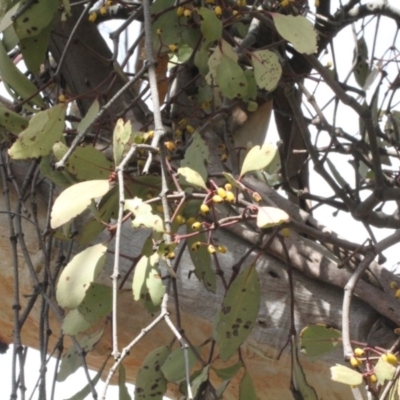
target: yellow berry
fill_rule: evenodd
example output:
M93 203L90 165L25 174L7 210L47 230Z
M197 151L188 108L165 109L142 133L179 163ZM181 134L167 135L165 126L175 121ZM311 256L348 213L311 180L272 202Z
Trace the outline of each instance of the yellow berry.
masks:
M97 18L97 13L93 12L95 13L91 13L88 18L90 22L95 22Z
M204 215L208 215L210 213L210 209L208 205L206 204L201 204L200 209L201 214Z
M152 199L154 197L153 193L149 191L146 195L147 200L148 199Z
M239 20L241 17L241 15L238 10L233 10L233 11L232 13L235 18L235 19Z
M236 199L234 193L230 191L227 191L226 194L226 198L225 200L231 203L234 203Z
M253 192L252 195L253 200L257 202L259 202L263 199L262 198L258 192Z
M185 9L183 13L183 14L186 18L190 18L192 15L192 11L189 9Z
M385 362L386 361L391 364L396 366L398 364L398 360L396 356L392 353L387 353L385 358Z
M164 143L166 148L170 151L173 152L175 149L176 148L174 143L172 141L168 141Z
M201 103L201 108L205 111L209 109L211 104L210 103L209 101L205 101Z
M166 256L169 260L170 258L170 260L175 258L175 253L174 251L170 251Z
M355 368L362 364L361 360L360 360L357 358L353 356L350 358L350 362L351 366Z
M224 153L220 155L220 160L223 162L227 161L228 157L229 156L225 153Z
M188 126L187 124L186 129L189 134L193 134L195 132L195 128L193 126L189 125Z
M400 298L400 289L397 289L396 294L395 292L395 296L396 298Z
M176 214L175 220L179 225L183 225L186 221L186 220L182 215L178 214L177 216Z
M187 125L187 121L186 119L182 119L178 122L178 126L181 128L183 128Z
M391 281L390 284L390 288L393 289L397 289L398 287L398 285L396 281Z
M212 199L213 202L216 203L221 203L225 200L219 195L214 195Z
M224 254L227 253L227 249L226 247L222 245L218 245L217 247L217 251L220 253Z
M222 8L220 6L216 6L214 10L214 11L218 18L219 17L222 15Z
M197 222L196 221L196 218L195 217L191 217L186 220L186 224L190 226L194 224L193 223Z
M104 7L101 7L99 11L102 16L103 14L103 16L107 14L107 8L103 6Z
M230 183L226 183L224 186L225 190L227 191L231 191L232 189L232 185Z
M178 17L179 17L183 16L185 8L184 10L184 7L180 6L179 6L176 11Z
M58 101L61 103L65 103L66 101L66 96L62 94L60 96L59 94Z
M169 44L168 46L169 50L173 53L177 51L178 47L174 44Z
M177 129L174 133L174 136L178 138L180 138L182 135L182 131L181 129Z
M111 0L109 0L105 2L105 6L109 7L113 5L113 1Z
M218 150L223 151L227 148L226 147L225 144L220 144L217 146Z
M282 234L284 238L288 238L290 235L290 229L288 228L283 228L281 231Z
M400 335L400 328L398 327L394 329L394 333L397 335Z
M369 378L371 383L375 383L377 382L377 378L375 374L371 374Z
M356 348L354 351L354 355L358 357L360 357L364 356L365 352L364 350L360 348Z
M163 210L163 207L160 203L156 208L157 212L161 212L162 214Z
M217 253L216 252L216 251L215 247L211 244L209 246L208 244L207 251L211 254Z
M227 193L224 188L219 187L218 189L217 187L217 193L221 198L225 199L227 197Z
M200 230L202 226L201 222L198 221L194 222L191 226L192 230Z
M160 36L161 34L162 36L162 30L161 29L157 29L156 32L156 34Z
M201 244L202 243L198 241L198 242L193 243L191 247L191 250L194 251L198 250L200 248Z

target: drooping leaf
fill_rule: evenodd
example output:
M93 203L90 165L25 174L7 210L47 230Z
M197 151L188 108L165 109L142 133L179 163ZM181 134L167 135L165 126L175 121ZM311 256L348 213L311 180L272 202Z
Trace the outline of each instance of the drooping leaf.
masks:
M126 385L126 374L125 369L122 363L121 362L119 369L118 383L119 389L119 396L118 400L132 400L130 395L129 394L128 389Z
M285 39L290 42L299 53L306 54L312 54L317 52L317 33L314 28L312 23L306 17L302 16L285 15L276 13L271 13L278 33Z
M78 134L82 133L94 120L96 118L98 114L100 109L100 105L98 99L96 98L91 105L83 119L78 123L77 130Z
M396 367L385 360L384 361L384 356L381 356L378 361L374 368L374 372L377 378L377 383L381 385L383 385L384 384L386 380L392 380L396 371Z
M257 400L257 397L253 382L248 372L246 371L240 383L239 388L239 397L240 399L253 400Z
M208 8L204 7L200 7L198 12L200 16L201 14L202 19L200 24L200 28L205 40L209 42L213 42L220 39L222 35L222 30L223 28L221 20L219 20L214 12Z
M82 356L73 344L64 355L61 361L60 368L57 375L57 381L60 382L66 381L65 380L82 366ZM94 346L98 343L101 338L103 334L103 330L100 330L91 335L84 336L77 340L82 350L86 354L93 350Z
M79 305L77 309L86 321L92 325L102 318L106 316L111 312L112 308L112 288L108 286L98 283L92 282L86 292L84 297L82 301Z
M0 126L2 126L12 133L17 134L24 130L28 127L29 121L28 119L0 105Z
M208 379L208 375L210 366L208 364L206 367L202 368L201 372L193 379L191 386L192 392L195 399L197 395L199 390L203 383L207 381Z
M84 211L91 203L92 199L104 196L110 188L108 180L93 180L91 181L81 182L69 187L62 192L56 200L53 206L51 214L51 227L55 229L68 222Z
M68 159L65 165L66 170L79 181L87 181L99 179L108 179L110 174L113 170L113 164L106 158L102 152L91 145L84 145L76 148ZM67 146L61 142L56 142L53 147L53 152L57 160L61 160L62 158L68 150Z
M277 151L278 151L276 147L268 143L261 146L257 145L250 149L245 158L243 162L240 175L241 177L247 173L252 171L261 170L267 167L271 162L274 158Z
M125 147L128 142L130 138L132 133L132 129L130 119L124 124L124 120L120 118L117 122L113 134L113 142L114 162L117 167L122 160L123 152L124 154Z
M257 83L255 78L255 74L253 70L244 70L244 75L247 81L247 94L245 98L247 100L251 100L249 99L255 100L257 96ZM247 110L251 112L252 110L251 110ZM257 111L255 110L253 110L253 111Z
M342 338L341 337L341 332L337 330L326 326L321 324L307 326L301 331L300 336L302 352L304 352L308 357L313 358L317 358L329 352L334 350L339 343L338 339Z
M167 382L161 370L161 367L170 353L170 346L162 346L150 352L143 362L139 370L135 384L135 391L134 396L135 400L146 400L150 399L155 400L162 400L167 387Z
M234 61L227 56L223 56L216 70L216 82L224 96L230 99L241 98L245 98L247 95L248 85L246 77L242 68Z
M195 236L189 237L187 238L187 242L190 256L194 266L194 273L197 278L202 282L207 290L215 294L216 288L216 275L214 271L211 266L211 255L207 250L207 246L196 246L195 243L198 242L202 243L206 243L207 239L204 233L202 233ZM194 232L191 227L187 226L187 234Z
M39 112L32 117L27 128L18 135L18 139L9 150L9 155L14 159L36 158L50 154L53 144L61 138L64 128L64 124L66 105L60 104L41 112Z
M242 367L243 365L241 361L239 361L231 366L224 368L221 369L213 368L213 370L220 379L225 380L229 380L233 378L238 372Z
M252 57L252 62L254 69L254 77L258 87L265 90L272 91L276 88L278 84L282 74L282 68L279 62L277 55L271 51L267 50L261 50L253 52Z
M135 268L132 286L133 293L135 301L141 301L148 311L152 313L159 310L165 291L165 287L163 284L158 266L159 260L159 253L155 253L150 256L142 256Z
M58 7L58 0L38 0L31 4L26 9L14 22L14 28L19 38L22 39L38 35L42 30L52 23L53 19ZM20 3L20 8L25 7L29 0L22 0Z
M356 386L363 383L363 378L362 374L354 370L342 365L338 364L330 368L331 372L331 378L333 381L345 384L352 386Z
M368 59L368 48L365 40L363 36L358 39L356 43L356 47L353 53L353 62L354 66L353 73L357 83L362 89L366 82L367 78L369 74L369 65L367 61Z
M84 298L90 285L97 277L101 271L105 262L107 247L101 243L88 248L74 256L72 260L67 265L62 272L57 285L56 294L57 303L62 307L70 309L77 308Z
M228 360L238 349L240 345L244 342L251 332L257 318L260 302L260 285L258 275L255 266L251 266L243 270L235 279L229 288L225 295L221 309L218 313L219 317L217 329L217 341L220 351L220 358L224 361Z
M182 381L186 379L186 365L184 351L182 348L179 348L170 353L170 354L163 364L161 368L165 378L170 382L178 382ZM197 361L196 355L192 349L188 347L187 351L188 357L188 366L189 372L193 368Z
M77 309L72 309L74 310L69 311L64 320L62 324L62 332L66 335L74 336L81 332L88 330L92 326Z
M143 200L137 197L125 201L125 210L131 211L135 217L132 222L132 227L137 228L144 227L153 229L155 232L162 233L164 232L164 225L162 220L160 216L153 214L151 206L143 202Z
M17 10L20 6L19 2L18 2L12 6L2 17L0 23L0 32L2 32L12 25L13 24L13 20L12 18L15 14ZM5 7L7 7L7 5L9 4L5 3Z
M258 210L256 223L259 228L269 228L275 226L281 225L283 223L289 222L290 218L288 214L284 211L278 208L274 207L270 207L264 206L266 207L259 207Z
M183 168L178 168L178 172L181 179L179 180L182 184L186 183L188 185L193 186L207 190L206 184L200 174L196 171L188 167L181 167Z

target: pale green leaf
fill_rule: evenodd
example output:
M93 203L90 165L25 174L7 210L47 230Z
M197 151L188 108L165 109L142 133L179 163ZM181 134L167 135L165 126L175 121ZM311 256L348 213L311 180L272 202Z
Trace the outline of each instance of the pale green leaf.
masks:
M97 277L101 271L105 262L107 247L101 243L88 248L74 256L72 260L67 265L62 272L57 285L56 294L56 298L59 306L70 309L77 308L84 298L90 285Z
M216 83L217 69L224 55L232 60L232 61L237 62L238 56L236 52L234 51L232 46L224 40L221 40L211 56L208 59L208 63L209 71L205 78L208 84L213 87Z
M243 366L243 363L240 361L231 366L224 368L219 369L215 368L212 368L213 370L220 379L225 380L229 380L233 378Z
M0 126L2 126L12 133L17 134L24 130L28 127L29 121L28 119L8 109L1 105L0 106Z
M227 56L223 56L216 70L216 81L223 95L229 99L242 98L246 98L248 91L248 85L246 77L242 68L234 61Z
M0 32L2 32L12 25L13 21L12 17L14 16L20 5L20 3L18 2L12 6L4 15L1 19L0 24ZM3 6L7 7L7 2L3 2Z
M63 334L67 335L74 336L81 332L85 331L91 327L91 325L77 309L72 309L74 310L69 311L64 320L62 324L62 330Z
M366 83L369 73L369 65L367 61L368 59L368 49L367 44L363 36L357 40L355 48L353 52L353 62L354 66L353 73L357 83L362 89Z
M184 351L181 347L171 352L171 353L163 364L161 369L165 378L170 382L180 382L186 379L186 367ZM187 348L188 362L188 368L190 372L197 361L197 356L191 348Z
M181 167L183 168L178 168L178 172L180 176L180 182L183 184L187 183L185 184L192 186L193 186L207 190L206 184L205 183L203 179L199 173L188 167Z
M87 181L101 179L108 179L112 171L114 170L113 163L108 160L102 152L91 145L83 145L85 146L80 146L75 149L68 159L65 165L66 170L79 181ZM60 161L68 150L68 148L63 142L56 142L53 147L53 152L56 159Z
M253 400L257 400L257 397L253 382L248 372L246 371L240 383L239 388L239 399Z
M92 199L104 196L110 188L109 180L93 180L78 183L65 189L57 198L53 206L51 214L51 227L55 229L68 222L84 211L91 203Z
M253 70L248 69L244 71L244 75L247 81L248 88L247 91L246 99L250 99L255 100L257 96L257 83L255 78L255 74ZM255 112L258 107L257 103L253 102L251 102L257 104L257 108L247 111L253 112L254 110Z
M73 344L64 355L61 361L60 368L57 374L57 382L64 382L67 378L81 367L83 363L82 360L82 356ZM86 354L93 350L94 346L98 343L101 338L103 334L103 329L91 335L81 337L78 341L79 344L84 353Z
M267 143L261 146L257 145L250 149L245 158L243 162L240 175L241 177L247 173L253 171L261 170L267 167L274 159L277 151L278 151L276 147Z
M234 280L227 291L220 311L217 329L217 341L220 351L220 358L224 361L228 360L238 349L240 345L244 342L251 332L257 318L260 304L260 285L258 275L255 266L251 266L243 270Z
M58 7L58 0L35 0L14 22L14 28L19 38L22 39L38 35L42 30L51 24ZM20 8L25 7L29 0L22 0L20 3Z
M234 187L242 191L243 191L246 189L244 185L240 182L235 179L230 173L222 172L223 175L227 181L229 183Z
M146 400L150 399L155 400L162 400L167 388L167 382L161 370L161 367L170 353L170 349L169 346L164 346L156 349L149 353L143 362L139 370L135 384L134 400Z
M155 232L162 233L165 231L163 221L159 215L153 214L151 206L143 202L143 200L137 197L125 201L125 210L131 211L135 217L132 222L132 226L135 228L139 228L144 227L153 229Z
M113 134L113 142L114 162L117 167L120 163L125 149L126 144L128 143L131 136L132 132L131 122L128 120L124 125L124 121L120 118L117 122Z
M345 384L352 386L356 386L363 383L363 378L362 374L354 370L342 365L338 364L330 368L331 372L331 378L333 381Z
M279 60L277 56L274 52L267 50L260 50L252 53L252 57L251 59L254 69L254 74L255 80L259 88L269 91L273 91L277 86L281 77L282 73L282 68L280 64Z
M126 385L126 374L125 369L122 363L121 363L119 367L118 383L119 389L119 396L118 400L131 400L131 396L129 394L128 389Z
M341 332L335 329L327 327L326 325L319 324L308 326L301 331L300 336L302 352L303 352L309 357L313 359L317 358L325 354L334 350L337 346L341 337Z
M87 322L92 325L102 318L108 315L112 310L112 288L108 286L98 283L92 282L86 292L84 297L82 301L79 305L77 309Z
M217 18L217 17L214 11L208 8L204 7L200 7L198 12L200 16L201 14L202 19L200 24L200 28L206 41L213 42L220 39L222 35L223 26L221 20Z
M99 102L96 98L91 105L83 119L78 123L77 130L78 134L82 133L94 120L97 116L99 112L100 108L100 106Z
M48 156L41 157L40 170L41 174L50 180L54 183L61 188L65 188L71 185L73 179L66 170L56 170L53 166L53 161L49 154Z
M135 268L132 284L132 288L135 301L141 301L148 311L151 313L158 311L165 293L165 287L163 284L158 266L159 260L159 253L155 253L150 256L142 256Z
M14 159L36 158L50 154L53 144L57 141L61 139L63 133L66 108L67 108L65 104L60 104L46 110L39 112L32 117L27 128L18 135L18 139L9 150L9 155Z
M384 360L384 355L382 355L379 359L377 363L374 368L374 372L377 378L377 380L378 384L383 385L387 379L388 382L389 381L393 379L396 371L396 367L393 365Z
M278 33L285 39L290 42L299 53L306 54L312 54L317 52L317 33L314 28L312 23L306 17L302 16L285 15L276 13L271 13Z
M259 207L258 210L256 223L259 228L269 228L275 226L281 225L283 223L289 222L290 218L288 214L284 211L278 208L274 207L270 207L264 206L266 207Z
M201 372L194 378L191 384L191 387L194 398L197 398L197 395L200 388L202 384L208 380L208 375L210 366L208 364L206 367L202 368Z

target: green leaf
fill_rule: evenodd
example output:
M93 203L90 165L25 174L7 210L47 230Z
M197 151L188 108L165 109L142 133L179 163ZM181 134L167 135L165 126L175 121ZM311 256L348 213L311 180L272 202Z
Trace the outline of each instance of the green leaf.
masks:
M385 380L389 381L393 379L396 371L396 367L393 365L384 360L384 355L382 355L379 359L377 363L374 368L374 372L377 378L377 383L384 386Z
M220 358L224 361L228 360L238 349L241 344L246 340L255 324L259 309L260 301L260 285L258 275L255 266L251 266L243 270L236 278L226 292L219 315L219 319L217 329L217 343L220 349Z
M79 181L87 181L99 179L108 179L112 171L114 170L113 163L108 160L101 151L97 150L93 145L84 145L75 149L65 164L65 169ZM67 146L61 142L56 142L53 147L53 152L57 160L61 160L62 158L68 150Z
M246 98L248 91L248 85L246 77L243 70L237 63L227 56L223 56L216 70L216 82L224 96L229 99L240 98Z
M18 139L9 150L9 155L14 159L36 158L50 154L53 144L57 141L61 139L63 133L66 105L60 104L41 112L39 112L32 117L27 128L18 135Z
M135 384L134 400L146 400L150 399L155 400L162 400L167 388L167 382L161 370L161 367L170 353L170 346L162 346L150 352L143 362L139 370Z
M132 222L132 226L135 228L139 228L144 227L153 229L155 232L162 233L165 231L163 221L160 216L156 215L152 213L152 208L149 204L144 203L142 199L137 197L125 201L125 210L131 211L135 217Z
M248 87L246 98L247 99L251 99L255 100L257 96L257 84L254 71L249 69L244 71L244 75L247 81ZM256 109L252 110L248 110L251 111L256 111ZM257 103L255 103L257 106L258 107Z
M178 348L171 353L163 364L161 369L165 378L170 382L178 382L182 381L186 379L186 366L184 352L183 348ZM191 371L197 361L197 356L191 348L188 348L187 350L189 366L189 371Z
M48 156L42 157L40 164L40 170L41 174L50 180L58 186L62 188L66 188L66 187L70 186L73 179L66 170L59 171L61 170L55 170L52 163L53 161L49 154Z
M161 276L158 267L159 259L159 255L156 253L148 257L146 256L142 256L135 268L132 286L133 293L135 301L141 301L148 311L152 313L159 310L165 291L165 287L162 282Z
M64 355L61 361L61 365L57 375L57 382L62 382L64 381L81 367L83 363L82 360L82 356L73 344ZM77 340L82 350L86 354L93 350L94 346L98 343L101 338L103 334L104 330L101 330L91 335L84 336Z
M211 256L207 249L207 246L203 245L196 249L192 246L197 242L206 243L207 241L205 234L202 233L195 236L189 237L187 238L187 242L190 256L194 266L194 273L198 280L202 282L207 290L213 293L217 292L216 291L216 275L214 271L211 266ZM187 235L194 232L191 227L187 226Z
M51 227L55 229L68 222L84 211L91 203L92 199L104 196L110 188L109 181L107 180L90 180L92 181L81 182L67 188L57 198L53 206L51 214Z
M234 187L242 191L243 191L246 189L244 185L240 182L235 179L230 173L222 172L223 175L227 181L229 183Z
M277 56L274 52L267 50L260 50L252 53L251 61L254 68L254 74L255 80L259 88L269 91L273 91L277 86L281 77L282 73L282 68L280 64L279 60Z
M207 164L209 157L209 151L207 146L199 133L195 132L192 136L192 141L190 145L186 150L184 158L180 164L181 168L187 167L195 171L200 175L204 182L206 182L208 175L207 168Z
M202 384L208 380L208 375L210 366L209 365L205 367L201 369L201 371L193 380L191 386L192 392L195 399Z
M208 8L204 7L200 7L198 12L200 16L201 14L202 19L200 24L200 28L206 41L211 42L221 39L222 35L223 26L221 20L218 19L214 11Z
M105 263L107 247L101 243L88 248L74 256L72 260L67 265L62 272L57 285L56 294L57 301L60 307L71 309L77 308L84 298L88 289L90 284L95 280L101 271Z
M317 52L317 33L314 28L312 23L307 18L300 16L285 15L276 13L271 13L278 33L285 39L290 42L299 53L306 54L312 54Z
M245 158L242 165L240 176L241 177L247 173L252 171L261 170L267 167L274 159L277 151L278 151L276 147L267 143L261 146L257 145L250 149Z
M2 126L12 133L17 134L24 130L28 127L29 121L28 119L8 109L1 105L0 106L0 126Z
M45 105L42 99L39 95L34 95L39 91L36 87L17 67L9 57L6 51L2 42L0 42L0 73L2 80L10 86L15 92L19 96L24 100L25 100L34 96L30 101L31 103L36 105L44 109Z
M239 399L253 400L257 400L257 397L255 389L251 378L247 371L246 371L240 383L239 388Z
M91 390L89 383L86 386L77 393L71 397L64 400L82 400L86 399L89 394L90 396ZM106 358L104 362L92 381L93 386L95 386L98 382L103 372L108 360L108 358Z
M128 143L132 133L132 129L130 119L124 124L124 120L120 118L117 122L113 134L113 142L114 162L117 167L122 160L122 158L125 148L126 144Z
M265 207L258 207L257 219L256 223L259 228L269 228L275 226L281 225L283 223L289 222L290 218L288 214L284 211L278 208L274 207L270 207L265 206Z
M180 180L181 184L186 184L188 185L198 187L207 190L206 184L200 174L196 171L188 167L181 167L183 168L178 168L178 172L180 176Z
M100 319L108 315L112 310L112 288L108 286L98 283L92 282L86 292L83 300L79 305L77 309L87 322L93 325Z
M40 68L42 64L44 64L46 57L48 48L48 44L52 28L52 24L50 24L37 35L32 37L27 37L20 40L19 45L23 56L24 62L28 70L36 74L40 73Z
M95 99L91 105L83 119L78 123L77 130L78 134L81 134L94 120L97 116L99 112L100 108L100 105L98 99Z
M333 381L353 386L359 385L363 383L363 378L362 374L354 370L342 365L338 364L330 368L331 372L331 378Z
M357 83L362 89L365 84L369 74L369 65L367 61L368 59L368 49L367 44L363 36L358 39L356 43L356 47L353 52L353 60L354 68L353 73Z
M318 324L308 326L301 331L300 336L302 352L303 352L309 357L314 359L334 350L339 343L339 339L341 338L341 332L332 328L328 328L326 325Z
M242 362L240 361L230 366L225 368L219 369L213 368L213 370L220 379L225 380L229 380L233 378L243 366Z
M17 3L12 6L2 17L0 23L0 32L2 32L13 24L13 20L12 18L15 14L20 5L18 1ZM7 8L8 5L8 1L3 3Z
M119 387L119 399L117 400L131 400L131 396L129 394L128 389L126 385L126 374L125 369L122 363L121 362L119 369L118 385Z
M207 82L211 87L215 86L216 82L217 73L217 69L223 57L225 56L229 58L237 64L238 57L237 53L233 49L233 48L230 44L223 40L221 40L211 56L209 57L208 62L209 71L205 78Z
M91 325L77 309L72 309L74 310L69 311L64 320L62 324L62 330L63 334L67 335L74 336L81 332L85 331L91 327Z

